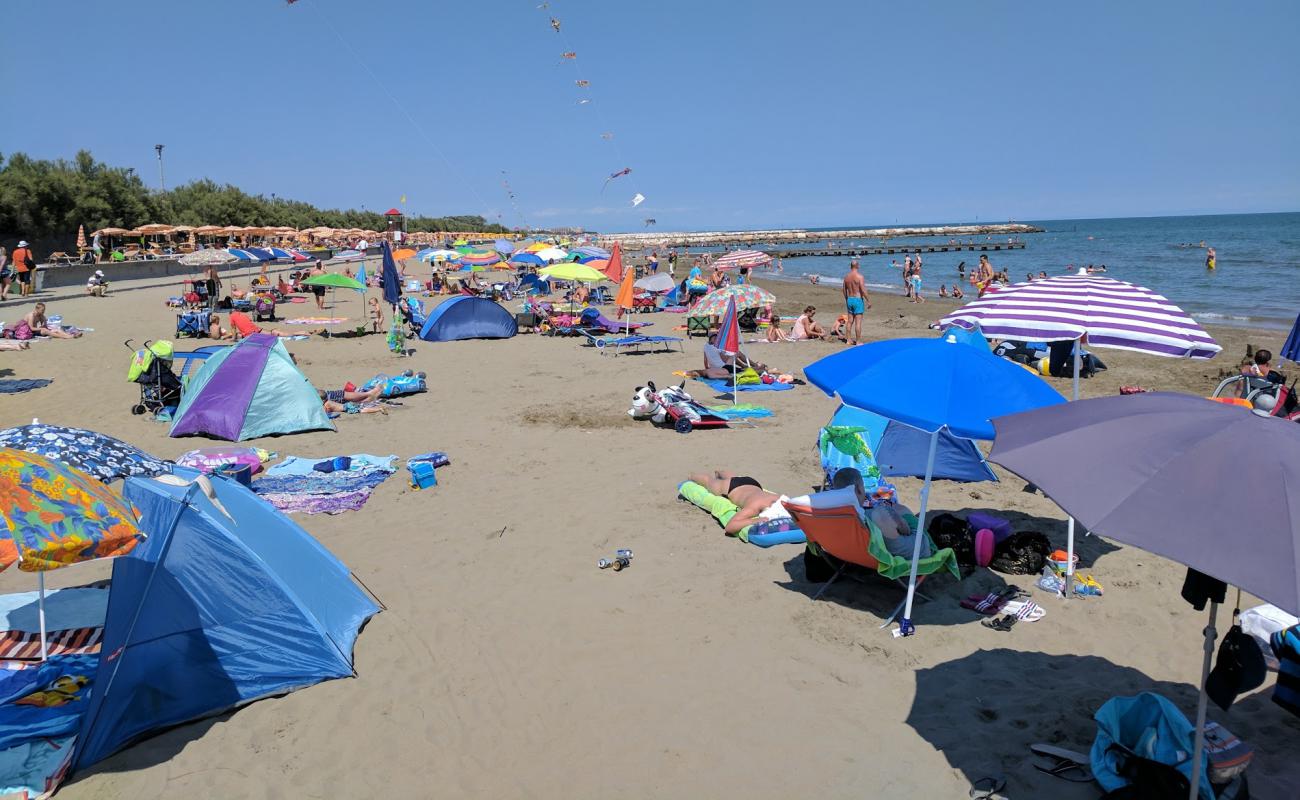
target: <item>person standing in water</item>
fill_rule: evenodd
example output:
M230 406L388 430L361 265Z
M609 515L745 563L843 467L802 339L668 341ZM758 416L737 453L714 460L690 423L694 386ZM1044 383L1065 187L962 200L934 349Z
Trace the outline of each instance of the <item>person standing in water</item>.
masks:
M851 346L858 344L861 339L862 320L866 308L870 308L869 296L860 267L859 260L855 258L851 260L848 274L843 279L843 294L845 298L847 313L851 316L846 331L846 342Z
M1216 252L1214 247L1208 247L1207 249L1206 266L1207 270L1212 271L1216 269Z

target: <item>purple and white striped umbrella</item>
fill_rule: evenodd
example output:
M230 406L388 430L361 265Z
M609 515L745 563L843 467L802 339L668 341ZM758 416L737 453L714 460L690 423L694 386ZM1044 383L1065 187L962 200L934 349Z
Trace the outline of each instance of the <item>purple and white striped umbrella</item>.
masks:
M747 267L756 267L765 266L771 262L771 257L759 251L751 250L739 250L724 254L712 262L711 266L716 269L725 270Z
M1169 357L1210 359L1223 349L1186 312L1152 290L1119 280L1082 273L1059 276L1014 285L975 300L942 319L941 326L957 325L969 329L977 325L987 337L1032 341L1075 340L1086 334L1087 344L1098 347L1129 350Z

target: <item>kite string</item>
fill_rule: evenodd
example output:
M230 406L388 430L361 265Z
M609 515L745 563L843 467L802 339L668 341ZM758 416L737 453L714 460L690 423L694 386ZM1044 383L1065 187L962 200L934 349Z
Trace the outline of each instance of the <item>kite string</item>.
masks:
M318 12L327 26L350 53L354 59L365 71L380 89L398 109L416 131L435 152L444 163L449 173L457 183L470 192L490 216L491 212L490 206L480 193L463 178L441 148L402 104L397 99L362 58L358 52L346 38L342 36L325 11Z

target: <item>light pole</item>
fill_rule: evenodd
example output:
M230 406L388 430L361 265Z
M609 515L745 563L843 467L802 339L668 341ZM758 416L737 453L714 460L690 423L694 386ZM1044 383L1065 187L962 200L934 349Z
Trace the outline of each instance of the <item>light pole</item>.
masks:
M164 144L156 144L154 148L156 152L159 165L160 191L165 192L165 182L163 164L163 156Z

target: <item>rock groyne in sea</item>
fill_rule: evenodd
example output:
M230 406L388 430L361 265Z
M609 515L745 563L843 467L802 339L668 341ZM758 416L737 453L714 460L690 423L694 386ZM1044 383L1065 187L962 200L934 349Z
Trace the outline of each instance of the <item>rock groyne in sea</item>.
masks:
M612 244L616 239L625 247L690 247L742 245L755 247L850 239L878 239L883 241L906 237L930 237L939 236L957 239L978 236L1011 236L1043 232L1041 228L1021 223L983 224L874 228L819 231L796 229L741 231L671 232L650 231L603 234L597 240L604 244Z

